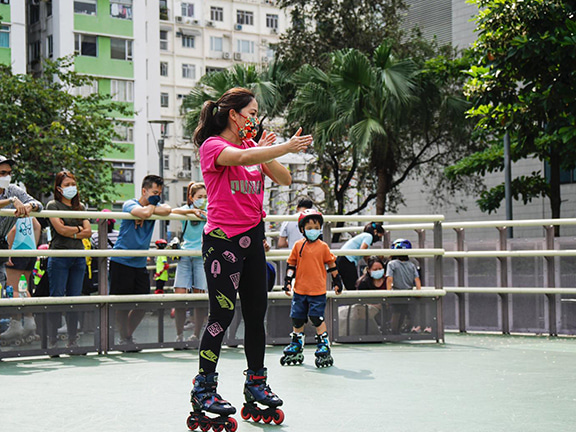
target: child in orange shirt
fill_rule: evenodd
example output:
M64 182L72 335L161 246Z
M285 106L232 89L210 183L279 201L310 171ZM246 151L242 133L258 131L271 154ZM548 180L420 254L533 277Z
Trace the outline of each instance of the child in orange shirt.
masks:
M284 354L280 361L281 365L302 363L304 359L303 353L304 341L303 327L309 318L316 329L316 340L317 346L315 363L317 367L332 366L333 360L330 351L327 329L324 319L324 314L326 303L326 264L332 276L332 286L337 295L342 292L343 283L335 265L336 257L332 254L328 245L319 238L322 232L323 218L322 214L316 210L308 209L301 213L298 222L299 229L304 234L304 238L296 242L287 261L288 265L284 289L289 296L293 290L293 296L290 315L293 323L292 342L284 350Z

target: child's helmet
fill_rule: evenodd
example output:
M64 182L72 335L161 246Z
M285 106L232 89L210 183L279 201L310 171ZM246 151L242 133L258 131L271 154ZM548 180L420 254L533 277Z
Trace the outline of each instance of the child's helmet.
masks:
M298 219L298 227L301 232L305 231L304 230L304 227L309 218L314 218L319 219L321 227L322 225L323 227L323 217L322 213L317 210L313 209L307 209L300 213L300 215Z
M162 249L166 248L167 245L167 241L164 239L158 239L155 243L155 244L158 248Z
M391 248L392 249L411 249L412 247L411 242L405 239L397 239L392 243Z

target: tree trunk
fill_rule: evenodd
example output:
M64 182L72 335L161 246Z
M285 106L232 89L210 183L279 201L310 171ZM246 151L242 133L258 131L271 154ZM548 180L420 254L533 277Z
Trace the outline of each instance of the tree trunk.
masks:
M385 166L382 165L377 168L377 180L376 213L379 215L383 215L385 212L387 195L390 185L388 181L388 177L387 170Z
M552 145L550 159L550 202L552 218L555 219L561 217L561 201L560 178L560 157L554 145ZM557 238L560 234L560 228L557 224L554 231Z

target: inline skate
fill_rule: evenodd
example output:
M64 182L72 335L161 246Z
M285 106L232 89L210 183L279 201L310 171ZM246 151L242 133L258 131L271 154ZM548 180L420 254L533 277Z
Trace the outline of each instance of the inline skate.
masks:
M207 432L212 428L214 432L220 432L224 430L228 432L235 432L237 429L237 421L233 418L228 416L235 414L236 410L229 402L222 399L220 395L216 392L218 373L210 373L206 375L199 374L195 377L193 382L194 386L191 395L191 401L193 410L187 420L187 425L190 430L194 430L198 428L203 432ZM208 417L203 411L219 415L217 417Z
M7 330L0 335L0 345L3 346L10 346L8 345L21 346L25 342L24 335L24 329L21 320L17 320L11 317Z
M298 333L294 332L290 334L292 339L290 344L283 350L283 355L280 360L280 365L302 364L304 360L303 350L304 346L304 333Z
M333 358L330 353L331 353L327 331L323 333L315 336L317 344L317 348L315 352L316 359L315 360L315 365L319 368L333 366Z
M270 388L267 384L267 369L263 368L256 372L249 369L244 372L246 379L244 389L245 402L241 410L241 417L245 420L252 418L253 421L258 422L261 420L267 424L273 422L278 425L282 423L284 419L284 412L278 408L283 402ZM256 405L257 402L267 407L262 409Z

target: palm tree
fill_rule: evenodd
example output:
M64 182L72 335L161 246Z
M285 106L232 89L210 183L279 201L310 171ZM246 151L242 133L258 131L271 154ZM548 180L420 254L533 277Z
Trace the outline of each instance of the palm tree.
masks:
M338 51L332 54L330 64L326 72L314 67L304 65L296 75L295 82L298 88L295 99L290 107L290 119L300 118L303 125L313 128L316 148L320 162L325 161L331 168L334 181L334 194L338 204L337 213L344 213L345 196L360 163L365 162L376 172L376 191L367 196L366 204L376 197L377 214L383 214L386 209L386 197L393 187L393 177L397 172L396 154L398 150L396 135L402 124L408 106L414 99L414 78L416 70L415 64L408 60L395 60L389 43L384 43L375 50L372 60L356 49ZM342 174L340 167L347 162L347 169Z

